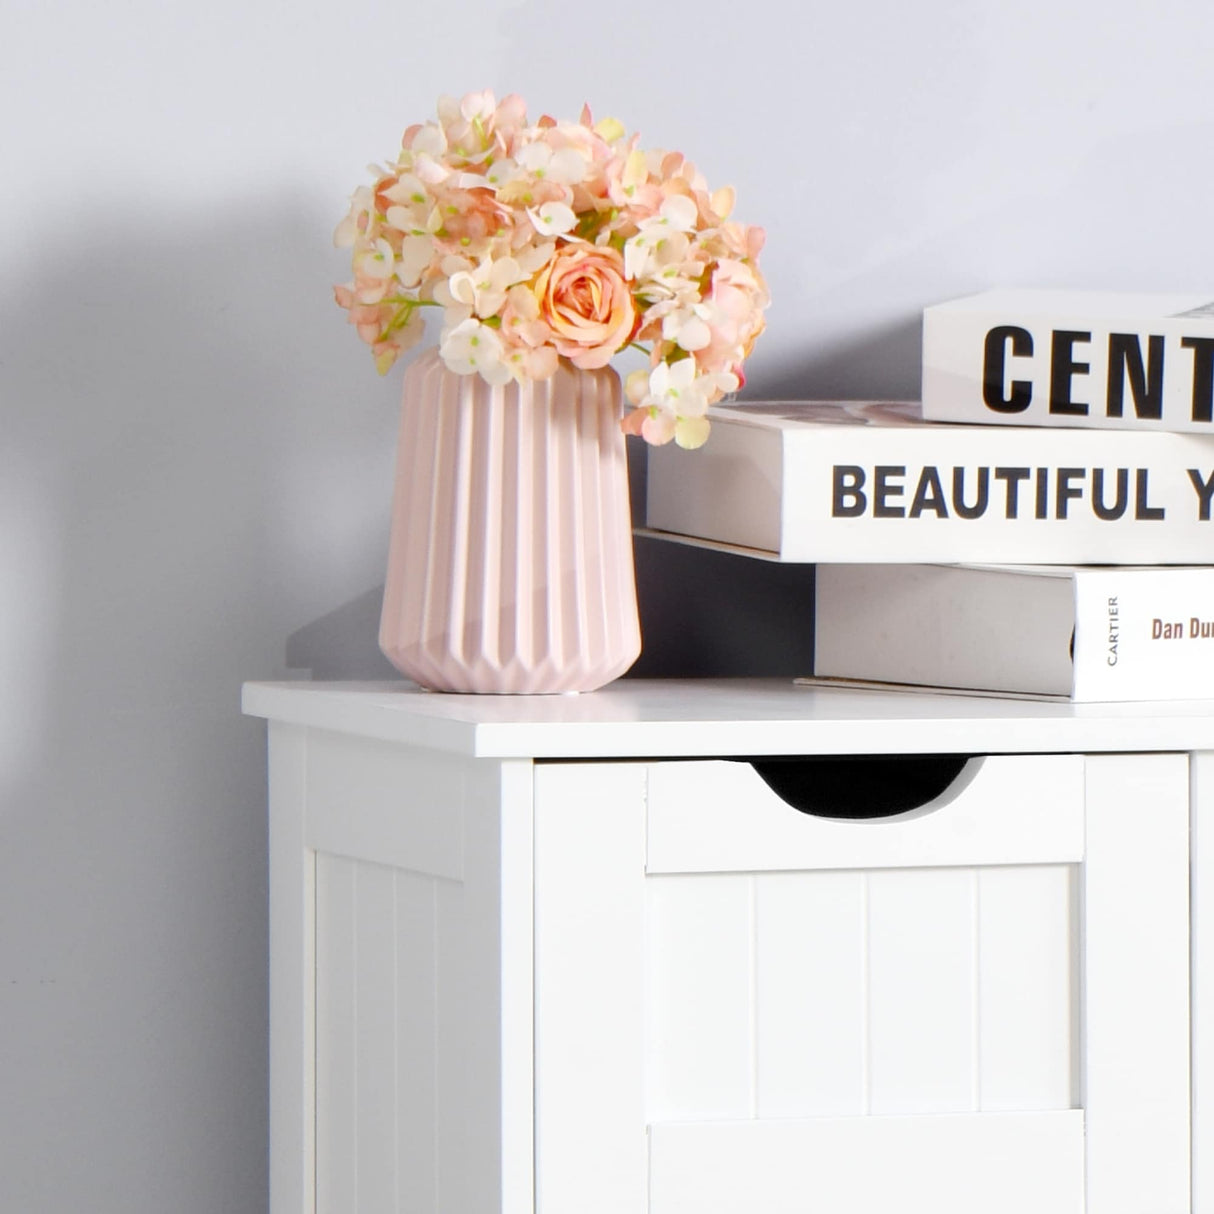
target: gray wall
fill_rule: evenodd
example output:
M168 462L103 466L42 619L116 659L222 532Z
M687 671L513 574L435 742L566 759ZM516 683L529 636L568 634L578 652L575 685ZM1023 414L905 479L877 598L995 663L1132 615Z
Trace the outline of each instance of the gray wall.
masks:
M189 4L8 0L1 13L0 86L4 157L0 178L0 1210L14 1214L252 1214L265 1208L266 950L263 728L238 716L239 683L307 666L324 678L382 673L373 627L384 556L399 373L381 381L328 294L347 271L329 236L367 162L392 154L404 125L429 116L437 94L483 87L524 93L533 111L572 117L583 101L695 159L712 183L737 186L740 217L768 228L764 264L776 302L750 367L749 396L910 395L917 389L918 316L924 304L999 283L1214 291L1214 229L1210 223L1214 9L1198 0L861 1L847 5L756 0L728 9L689 3L452 0L449 4L244 0ZM647 647L642 668L654 673L798 669L807 650L809 574L640 546Z

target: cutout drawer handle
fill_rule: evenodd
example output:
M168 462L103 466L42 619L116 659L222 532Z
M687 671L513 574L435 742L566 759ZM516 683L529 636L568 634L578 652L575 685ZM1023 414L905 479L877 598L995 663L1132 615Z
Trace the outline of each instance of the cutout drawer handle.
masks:
M780 798L798 811L816 817L848 820L881 819L906 814L936 803L950 788L954 795L967 785L979 766L970 755L938 754L930 755L884 755L738 758L748 763ZM962 778L968 766L970 773Z

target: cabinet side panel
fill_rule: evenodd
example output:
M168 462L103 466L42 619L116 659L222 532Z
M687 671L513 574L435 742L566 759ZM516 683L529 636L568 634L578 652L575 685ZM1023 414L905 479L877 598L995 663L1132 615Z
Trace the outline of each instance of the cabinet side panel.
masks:
M358 1209L358 1057L357 952L359 931L357 917L358 863L322 854L317 857L317 959L316 1068L317 1214L341 1214Z
M312 1214L315 1207L315 1075L314 1071L315 1013L315 857L304 839L306 736L303 728L269 722L270 1103L270 1214Z
M316 850L458 881L463 875L463 807L468 766L465 761L371 738L314 730L308 735L306 828L309 845Z
M1191 814L1192 986L1192 1118L1192 1194L1193 1214L1214 1214L1214 752L1201 752L1190 756Z
M438 1214L436 1115L437 1098L436 1043L437 1034L435 925L438 882L399 871L395 877L396 964L395 971L397 1017L395 1066L397 1094L398 1209L409 1214Z
M1087 1121L1088 1208L1101 1214L1182 1214L1190 1209L1189 1047L1189 827L1187 759L1186 755L1096 755L1087 758L1086 805L1087 838L1083 905L1086 1044L1082 1085Z
M382 866L321 854L317 859L317 1136L318 1214L439 1214L436 1186L436 1134L435 907L439 882Z
M379 830L373 817L363 814L358 850L391 858L391 864L322 852L317 856L317 1106L319 1214L436 1214L450 1210L491 1211L495 1214L530 1214L533 1208L532 951L531 764L469 761L453 774L443 801L445 819L460 823L458 852L440 867L463 874L461 880L425 874L434 839L414 812ZM408 768L385 762L368 803L412 805ZM423 780L418 795L430 806L436 791ZM363 803L355 781L352 805ZM335 771L330 787L343 786ZM358 765L354 750L344 760Z
M535 789L536 1211L540 1214L633 1214L648 1209L643 1058L644 1044L644 864L645 764L571 764L537 766Z
M356 1147L358 1214L396 1214L396 1190L398 1167L396 1152L397 1097L395 1067L391 1064L396 1054L399 1026L395 976L396 926L393 869L378 865L359 864L355 906L357 932L354 964L357 1042L355 1051L358 1137Z

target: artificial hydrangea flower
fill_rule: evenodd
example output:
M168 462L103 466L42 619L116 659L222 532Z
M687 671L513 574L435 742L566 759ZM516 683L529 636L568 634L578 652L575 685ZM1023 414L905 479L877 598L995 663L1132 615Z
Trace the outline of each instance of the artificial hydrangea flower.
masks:
M614 118L595 122L587 107L576 122L528 121L522 98L483 91L438 101L437 120L407 128L395 162L372 170L375 185L357 189L335 234L336 243L351 250L353 281L335 289L335 297L372 351L381 374L424 335L423 308L442 309L440 355L450 369L498 384L549 378L563 359L584 369L603 367L626 346L641 348L649 355L650 370L628 376L627 398L634 407L623 428L652 442L699 446L708 435L707 408L740 385L742 364L761 332L769 294L757 265L764 232L732 220L733 189L710 192L695 166L679 153L643 148Z

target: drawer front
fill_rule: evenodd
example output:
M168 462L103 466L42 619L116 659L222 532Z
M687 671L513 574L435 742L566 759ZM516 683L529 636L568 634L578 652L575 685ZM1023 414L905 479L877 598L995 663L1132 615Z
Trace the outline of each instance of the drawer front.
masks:
M956 781L941 796L918 809L890 818L844 821L810 816L785 803L748 763L721 761L654 764L648 772L647 872L656 873L895 868L922 866L1025 864L1081 861L1084 843L1084 759L1079 755L983 756L969 761Z
M1187 1188L1187 767L1182 756L989 756L970 763L952 788L924 808L884 820L824 821L787 806L748 765L726 761L554 766L537 774L535 823L537 1191L538 1210L659 1214L775 1214L816 1207L848 1214L891 1208L961 1214L975 1209L1055 1211L1169 1209ZM586 1195L587 1174L611 1176L599 1198ZM1135 1205L1147 1190L1166 1197L1162 1204Z
M747 763L719 762L656 764L649 769L646 835L647 1046L650 1111L653 1121L1070 1109L1077 1104L1073 1022L1078 982L1075 880L1084 845L1082 756L1065 755L974 758L947 792L921 809L886 819L839 821L810 816L784 803Z

